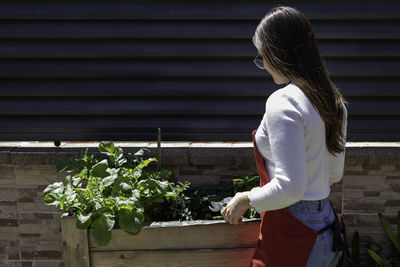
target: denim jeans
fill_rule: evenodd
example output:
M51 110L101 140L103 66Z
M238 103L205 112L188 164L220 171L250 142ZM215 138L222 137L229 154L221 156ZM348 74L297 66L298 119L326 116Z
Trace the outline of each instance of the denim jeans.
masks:
M324 199L315 201L305 200L300 201L288 207L289 211L304 224L317 231L330 224L335 221L335 217L331 204L330 206L329 197ZM307 263L306 267L335 267L339 261L343 251L333 252L332 249L333 231L329 229L318 235L310 256Z

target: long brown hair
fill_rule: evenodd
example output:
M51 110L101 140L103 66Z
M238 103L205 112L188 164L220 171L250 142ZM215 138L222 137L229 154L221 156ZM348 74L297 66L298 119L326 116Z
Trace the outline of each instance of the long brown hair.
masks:
M326 70L318 50L311 24L304 14L292 7L280 6L272 9L266 14L257 27L253 37L253 43L267 62L273 69L287 78L301 89L318 111L325 124L326 138L326 143L328 151L332 154L341 153L345 147L345 142L342 130L344 109L342 104L346 103L338 88L333 84Z

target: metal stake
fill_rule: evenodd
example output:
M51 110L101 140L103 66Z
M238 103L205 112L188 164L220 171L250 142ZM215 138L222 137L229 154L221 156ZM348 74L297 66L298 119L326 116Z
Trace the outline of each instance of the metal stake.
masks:
M161 128L158 128L158 132L157 145L157 167L160 167L161 165Z

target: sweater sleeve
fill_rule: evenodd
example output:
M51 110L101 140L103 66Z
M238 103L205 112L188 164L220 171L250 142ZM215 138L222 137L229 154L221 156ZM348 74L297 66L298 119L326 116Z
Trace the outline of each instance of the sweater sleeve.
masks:
M270 177L271 181L262 187L253 188L249 193L250 204L256 211L260 213L265 211L278 209L286 207L302 199L306 191L307 185L307 171L306 152L304 136L303 120L303 116L298 104L289 96L276 91L267 99L265 126L268 131L271 152L275 163L275 177Z
M343 175L344 168L345 152L346 151L342 151L342 152L336 155L335 156L329 153L329 171L330 169L329 185L331 185L340 181ZM342 131L343 129L344 140L346 140L347 130L347 110L344 104L343 106L344 110L343 119L343 126Z

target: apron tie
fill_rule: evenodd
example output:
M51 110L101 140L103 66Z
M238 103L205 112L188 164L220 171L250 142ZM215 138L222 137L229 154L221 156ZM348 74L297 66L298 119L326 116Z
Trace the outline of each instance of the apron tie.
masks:
M318 231L318 234L321 234L327 230L332 229L333 233L333 238L332 251L334 252L343 251L344 249L344 243L339 226L339 224L337 220L335 219L333 223L329 225L326 226Z

